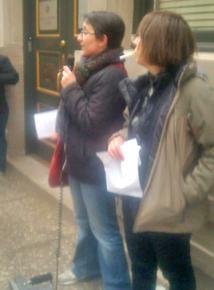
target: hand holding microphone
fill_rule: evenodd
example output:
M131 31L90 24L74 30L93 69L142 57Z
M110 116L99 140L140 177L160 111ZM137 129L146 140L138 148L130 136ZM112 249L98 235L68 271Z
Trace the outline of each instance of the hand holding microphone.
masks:
M73 55L69 55L67 59L67 65L63 66L62 77L61 81L61 85L63 88L71 84L76 82L76 78L74 72L73 74L74 63L74 59Z
M67 58L67 65L71 71L72 71L74 67L75 59L73 55L71 54L69 54Z

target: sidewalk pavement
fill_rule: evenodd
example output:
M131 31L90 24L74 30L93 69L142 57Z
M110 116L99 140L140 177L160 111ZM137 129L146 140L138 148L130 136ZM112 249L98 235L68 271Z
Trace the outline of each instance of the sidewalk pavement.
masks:
M25 178L10 166L5 177L0 177L0 257L0 290L8 290L8 282L21 274L26 280L33 276L51 272L55 275L56 256L58 219L58 203L51 196L47 194L34 184ZM61 252L59 272L66 270L71 260L75 245L74 245L76 229L71 210L63 210L63 224L62 233ZM58 290L101 290L101 280L84 283L80 283L74 286L59 286Z
M34 158L25 156L9 160L10 165L6 177L0 177L0 279L0 290L8 290L8 282L20 275L27 279L33 276L51 272L55 278L56 262L56 258L58 214L58 209L59 189L50 188L47 181L48 169L47 164L43 164ZM63 222L60 263L59 268L60 273L68 269L75 247L75 241L76 227L74 223L72 202L68 188L65 187L63 197ZM100 279L89 282L81 283L71 286L59 286L58 290L101 290L102 288ZM213 280L205 275L199 270L195 268L195 272L198 286L197 290L209 290L213 289ZM159 282L166 286L166 281L159 273L158 278ZM157 287L156 290L162 290L162 288Z
M10 165L6 177L0 177L0 233L0 263L1 267L0 278L0 290L8 290L8 281L15 278L20 275L27 279L33 276L51 272L55 278L56 262L57 233L58 217L58 209L59 189L50 188L47 181L48 169L47 165L43 164L34 158L27 156L22 157L9 160ZM69 268L75 246L75 241L76 227L74 222L72 202L68 188L65 188L63 196L63 223L59 272L60 273ZM71 286L59 286L58 290L101 290L102 288L100 279L94 281L84 282ZM198 290L211 290L211 281L195 268ZM159 282L166 287L157 286L157 290L167 289L167 284L159 272L158 278Z
M10 160L6 176L0 178L0 263L0 290L8 290L8 283L20 275L27 280L34 276L51 272L55 281L56 265L56 259L58 228L59 201L59 189L50 188L47 182L48 167L32 157L22 157ZM74 223L72 202L68 188L65 187L63 197L63 212L61 250L59 262L59 273L68 269L70 264L75 247L76 224ZM100 279L92 281L79 283L74 285L66 286L58 286L58 290L102 290L102 284ZM156 290L163 290L166 288L158 287Z

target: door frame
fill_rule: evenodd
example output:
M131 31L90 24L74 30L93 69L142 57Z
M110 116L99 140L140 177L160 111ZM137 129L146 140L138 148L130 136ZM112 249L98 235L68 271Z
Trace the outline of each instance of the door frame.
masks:
M24 102L25 110L24 108L25 120L25 154L33 154L37 151L38 147L38 143L36 140L36 135L33 115L36 111L37 103L36 96L37 92L36 88L36 84L38 84L38 76L36 72L36 62L37 64L36 53L32 48L34 38L46 38L46 36L38 35L38 27L36 27L36 19L38 19L38 9L35 10L37 4L38 4L37 0L23 0L23 42L24 64ZM67 31L68 28L65 25L66 32L65 32L68 38L68 33L72 32L69 36L69 49L73 46L73 51L75 48L75 44L70 44L74 38L74 34L77 33L78 27L78 0L57 0L63 2L63 5L67 5L68 10L72 14L63 16L61 20L64 26L66 21L71 31ZM59 41L62 39L60 34L58 37ZM50 154L47 153L48 159L50 158Z

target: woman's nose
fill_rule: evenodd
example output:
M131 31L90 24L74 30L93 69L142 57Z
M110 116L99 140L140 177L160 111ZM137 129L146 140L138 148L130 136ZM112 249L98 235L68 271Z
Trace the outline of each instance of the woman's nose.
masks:
M82 38L80 34L76 34L75 37L78 42L79 42L83 39Z

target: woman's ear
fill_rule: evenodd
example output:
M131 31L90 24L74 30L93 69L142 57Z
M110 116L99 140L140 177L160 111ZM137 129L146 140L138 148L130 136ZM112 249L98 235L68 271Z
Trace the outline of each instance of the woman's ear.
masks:
M108 38L106 34L104 34L100 39L100 46L104 49L108 47Z

